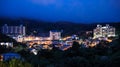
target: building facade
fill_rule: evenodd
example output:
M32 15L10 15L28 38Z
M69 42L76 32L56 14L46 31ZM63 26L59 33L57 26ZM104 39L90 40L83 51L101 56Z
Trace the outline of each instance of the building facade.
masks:
M0 55L0 60L2 61L6 61L12 59L23 59L19 54L15 53L5 53Z
M8 26L6 23L3 27L2 25L2 33L7 35L10 36L16 36L21 35L25 36L25 32L26 34L25 30L25 26L22 25L18 26Z
M13 42L0 42L0 45L3 46L9 47L13 47Z
M48 36L26 36L26 37L24 37L24 41L29 43L28 44L34 44L34 43L37 43L37 44L51 44L53 43L56 42L61 39L61 31L53 30L49 32L49 35ZM57 41L56 40L57 40Z
M50 30L50 39L53 40L57 40L61 39L61 32L56 30L52 30L51 32Z
M115 33L115 28L111 26L110 27L107 23L107 25L102 27L102 25L97 25L97 27L93 30L94 34L94 38L107 37L115 37L116 36Z

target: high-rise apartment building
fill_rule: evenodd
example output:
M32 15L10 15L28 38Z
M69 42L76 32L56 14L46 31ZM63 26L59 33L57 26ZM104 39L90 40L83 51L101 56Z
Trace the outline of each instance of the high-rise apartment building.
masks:
M59 40L61 37L61 32L56 30L52 30L51 32L50 30L50 39L53 40Z
M20 35L25 36L25 32L26 34L25 30L25 26L22 25L18 26L8 26L6 23L3 27L2 25L2 33L7 35L10 36L16 36Z
M115 28L111 26L110 27L107 23L107 25L102 27L102 25L97 25L96 29L94 29L94 38L105 37L115 37L116 36L115 33Z

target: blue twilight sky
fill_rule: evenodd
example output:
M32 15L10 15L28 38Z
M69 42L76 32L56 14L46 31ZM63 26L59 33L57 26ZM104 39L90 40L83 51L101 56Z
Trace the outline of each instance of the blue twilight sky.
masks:
M85 22L89 23L94 22L120 22L120 0L0 0L0 17L4 17L17 18L23 17L22 18L26 17L24 18L36 19L41 20L54 22L59 21L63 21L80 22Z

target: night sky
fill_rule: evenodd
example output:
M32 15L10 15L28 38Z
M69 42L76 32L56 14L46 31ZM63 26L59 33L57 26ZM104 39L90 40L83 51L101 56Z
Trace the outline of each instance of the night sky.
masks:
M120 0L0 0L0 17L4 17L17 18L25 18L41 20L53 22L62 21L79 22L83 23L84 22L88 23L97 22L120 22Z

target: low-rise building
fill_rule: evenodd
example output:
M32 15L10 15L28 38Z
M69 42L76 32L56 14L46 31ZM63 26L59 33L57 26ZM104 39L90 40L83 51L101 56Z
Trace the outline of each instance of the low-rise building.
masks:
M13 42L0 42L0 45L3 46L3 45L7 47L13 47Z
M12 59L22 59L22 58L19 54L15 53L3 53L5 54L1 54L0 57L1 57L0 60L3 61L9 60Z

